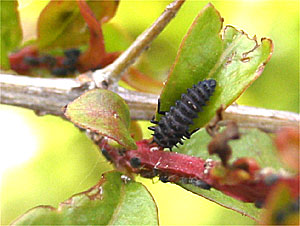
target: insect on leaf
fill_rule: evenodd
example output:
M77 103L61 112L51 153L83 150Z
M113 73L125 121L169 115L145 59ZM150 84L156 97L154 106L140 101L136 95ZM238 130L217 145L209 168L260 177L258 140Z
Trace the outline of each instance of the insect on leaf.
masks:
M161 106L161 111L169 111L170 107L175 105L175 101L180 99L182 93L186 93L186 89L191 87L201 81L207 79L215 79L217 83L216 91L208 104L194 121L194 125L190 127L190 131L204 126L213 116L222 103L226 108L244 92L261 74L272 53L273 45L270 39L262 38L260 45L255 38L250 38L246 33L231 26L226 26L221 35L221 30L223 23L223 19L212 4L208 4L195 19L190 29L182 42L175 62L171 70L166 84L160 96ZM160 119L159 114L155 118Z

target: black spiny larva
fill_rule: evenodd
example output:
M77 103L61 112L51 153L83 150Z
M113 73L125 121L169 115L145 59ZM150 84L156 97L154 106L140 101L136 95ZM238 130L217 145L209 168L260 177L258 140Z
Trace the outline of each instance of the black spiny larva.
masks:
M189 126L193 124L193 119L198 117L198 113L202 111L202 107L206 105L206 103L212 95L216 86L216 82L213 78L208 80L201 81L195 85L191 88L187 89L187 93L181 94L181 100L177 100L174 106L170 107L170 111L166 112L160 111L160 101L158 101L158 113L163 115L158 123L158 121L151 120L152 123L156 124L156 126L147 127L154 132L153 137L153 142L157 143L160 147L172 149L172 147L177 145L177 143L183 144L181 139L185 137L189 139L191 135L189 131Z

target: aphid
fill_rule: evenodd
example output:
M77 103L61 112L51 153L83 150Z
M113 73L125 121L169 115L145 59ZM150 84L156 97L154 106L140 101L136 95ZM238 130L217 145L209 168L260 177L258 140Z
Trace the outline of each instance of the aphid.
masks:
M163 115L158 123L158 121L151 120L152 123L156 124L156 126L147 127L154 132L153 137L153 142L164 148L169 148L171 151L173 146L177 147L177 143L183 144L182 139L187 138L189 139L192 133L189 132L189 126L193 124L193 119L198 117L198 113L202 111L202 107L205 106L210 97L213 93L216 86L216 82L213 78L208 80L201 81L195 85L191 88L187 89L187 93L181 94L181 100L177 100L174 106L171 107L169 112L160 111L160 101L158 101L158 113Z
M160 181L164 183L170 182L169 177L166 175L160 175L159 178Z
M191 184L195 186L206 190L210 190L211 186L205 182L199 179L193 178L186 178L184 177L180 179L181 183L187 184Z
M57 62L56 58L52 56L48 55L43 55L45 56L41 56L39 60L41 64L44 64L50 67L51 68L55 66Z
M68 70L66 68L60 67L56 67L51 70L51 74L58 76L64 76L68 75Z
M25 63L31 66L38 66L40 64L39 59L38 57L32 56L25 56L23 59L24 63Z
M145 169L141 169L139 172L139 173L142 177L149 178L153 178L158 175L158 173L156 169L150 170Z
M74 74L77 68L76 67L77 62L81 52L79 51L81 50L73 48L64 51L64 54L66 57L63 61L62 63L65 68L67 68L67 69L70 74Z
M254 203L255 207L259 208L263 208L264 206L264 201L260 200L256 200Z
M65 58L64 60L63 58L62 65L68 68L71 67L75 67L73 66L77 63L77 59L73 58Z
M190 178L189 183L197 187L199 187L206 190L210 190L211 186L205 182L201 180L193 178Z
M134 168L139 168L141 166L141 162L139 158L135 157L134 157L130 159L130 165Z
M75 48L70 48L72 49L68 49L64 51L64 55L68 58L77 59L80 55L81 51L80 50Z
M112 161L112 160L107 150L105 149L101 149L101 151L103 155L106 159L106 160L111 161Z

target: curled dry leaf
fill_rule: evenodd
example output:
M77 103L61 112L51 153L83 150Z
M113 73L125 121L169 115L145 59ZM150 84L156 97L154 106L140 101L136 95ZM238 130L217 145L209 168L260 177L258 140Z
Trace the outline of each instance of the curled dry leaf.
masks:
M232 154L231 146L227 143L231 140L240 138L240 133L239 133L237 124L232 121L227 124L227 125L226 129L222 132L218 134L216 134L208 145L208 150L210 155L211 155L215 154L219 156L221 160L224 167L226 167L229 160Z

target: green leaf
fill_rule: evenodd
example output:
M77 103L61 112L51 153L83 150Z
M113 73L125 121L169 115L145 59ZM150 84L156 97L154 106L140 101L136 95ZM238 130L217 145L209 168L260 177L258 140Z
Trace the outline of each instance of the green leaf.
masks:
M133 137L135 141L139 141L143 139L143 134L142 129L139 123L137 122L139 121L131 120L130 127L130 133L132 137Z
M139 183L131 181L125 181L121 179L121 173L117 172L111 172L103 175L98 184L88 190L73 196L69 199L61 203L57 209L50 206L40 206L30 210L15 221L11 225L158 225L158 219L157 208L151 195L143 185Z
M217 190L213 189L207 190L202 189L189 184L183 184L179 183L179 185L187 190L188 190L205 198L226 208L233 210L247 216L256 221L260 219L261 211L261 209L256 208L253 203L245 203L235 199L229 196L225 195L221 192Z
M1 6L0 8L1 20L0 39L1 37L0 43L1 41L1 54L0 56L1 68L5 69L9 69L9 63L8 56L9 52L13 50L17 47L18 47L20 43L22 40L22 31L20 23L19 13L17 7L18 9L18 2L15 0L11 0L13 1L2 1L0 2Z
M277 156L276 150L273 144L273 141L269 135L257 129L239 129L242 135L240 139L230 141L229 143L232 148L232 157L230 163L241 157L251 157L255 159L261 167L271 167L277 170L283 167ZM200 195L221 205L249 216L252 218L258 219L261 211L252 204L239 201L220 192L214 189L209 191L195 187L195 186L184 184L179 185L188 190ZM185 141L184 145L174 148L173 151L206 159L220 160L216 155L210 156L207 149L207 146L211 140L211 137L207 134L205 129L203 128L192 135L191 139Z
M217 85L216 90L207 107L204 108L204 112L199 113L199 117L194 120L194 124L190 130L204 126L213 116L215 112L222 104L227 107L242 94L245 90L262 72L271 55L273 46L271 40L262 38L262 42L259 46L255 38L251 39L242 31L237 31L234 27L228 26L224 29L224 32L221 38L220 33L223 21L218 11L209 3L200 13L194 22L183 41L180 48L175 62L169 75L168 80L163 90L160 98L161 102L161 111L168 111L171 106L175 105L175 101L181 98L181 93L186 93L186 89L205 79L212 78L217 81ZM159 114L156 119L159 119Z
M232 149L232 156L230 162L233 162L237 159L243 157L252 157L256 159L258 163L261 167L271 167L277 170L283 167L281 162L278 157L277 152L272 139L268 134L261 131L257 129L239 129L240 133L242 134L241 139L228 141ZM209 155L207 147L212 138L206 132L205 128L203 128L191 135L191 139L185 140L184 145L181 145L177 148L174 147L174 151L188 155L193 156L200 157L204 159L210 158L214 160L220 160L218 156L214 155Z
M81 45L87 44L89 40L89 32L84 20L81 15L79 8L76 1L58 0L52 0L45 8L41 13L38 22L38 45L40 49L47 49L60 47L65 48L77 47ZM118 7L119 1L88 1L88 5L92 10L98 21L106 22L113 17Z
M82 95L69 104L67 106L65 110L65 116L71 120L75 124L83 128L88 129L92 131L108 137L116 141L121 145L128 149L136 149L135 141L131 138L129 130L130 122L130 115L128 107L124 100L119 96L115 93L107 90L101 89L95 89L87 92Z

